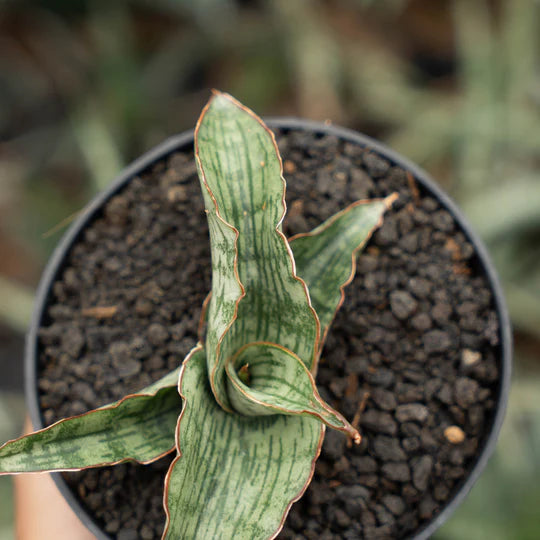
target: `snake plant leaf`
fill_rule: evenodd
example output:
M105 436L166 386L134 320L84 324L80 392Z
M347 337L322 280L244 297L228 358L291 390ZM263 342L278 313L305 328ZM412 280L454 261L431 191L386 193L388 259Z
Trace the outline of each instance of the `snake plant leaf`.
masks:
M176 435L179 455L173 462L166 477L164 498L167 516L167 522L163 538L170 540L182 538L234 539L273 538L280 531L291 504L300 498L312 477L315 461L319 454L324 432L324 424L311 417L277 415L258 417L251 417L227 413L217 403L210 388L204 351L200 350L184 361L179 383L183 404Z
M227 410L232 410L227 390L225 361L248 342L274 342L293 352L311 369L315 360L319 335L319 324L317 316L311 305L305 283L296 275L294 261L289 245L281 230L281 225L285 211L285 182L282 176L282 164L273 134L256 115L227 94L215 92L202 113L195 131L195 153L210 227L213 278L208 317L206 348L210 383L217 401Z
M360 435L341 415L322 400L317 390L314 378L300 358L291 351L273 343L250 343L239 350L226 365L229 386L234 386L235 391L230 390L229 394L234 409L245 415L252 416L282 414L290 415L295 414L314 416L332 428L345 432L360 442ZM239 373L245 366L248 379L243 381Z
M128 460L146 464L157 460L175 449L174 431L181 406L181 401L177 388L179 368L136 394L129 395L114 403L84 414L65 419L39 431L8 442L0 447L0 475L25 472L78 470L93 467L117 464Z
M344 299L344 289L353 279L356 269L356 256L365 245L376 228L381 225L384 213L397 198L397 194L393 194L383 199L377 199L366 201L357 201L333 216L310 232L296 235L288 240L295 258L298 275L307 283L312 303L320 319L322 339L319 344L320 353L329 328Z

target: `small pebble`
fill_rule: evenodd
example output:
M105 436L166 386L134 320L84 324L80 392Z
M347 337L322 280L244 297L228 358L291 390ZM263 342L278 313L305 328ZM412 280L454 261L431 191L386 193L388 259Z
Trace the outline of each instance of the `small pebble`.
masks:
M120 258L114 256L109 258L104 262L104 267L107 271L114 272L118 272L122 267L122 262Z
M141 528L140 532L140 536L142 540L151 540L155 537L152 530L148 525L144 524Z
M436 500L440 501L444 501L448 498L449 492L448 488L443 484L442 483L438 483L434 488L434 496Z
M396 438L382 435L381 435L374 438L373 443L373 451L375 455L384 461L401 461L406 459L406 454L400 446L399 442Z
M388 246L397 242L399 237L395 220L385 219L382 226L375 234L375 241L378 245L383 246Z
M440 230L445 232L449 232L453 230L454 226L454 220L452 216L445 210L440 210L433 215L433 223L435 227Z
M129 358L130 354L129 347L127 343L119 341L114 341L109 347L109 353L116 364L116 362L120 363L125 360Z
M144 316L150 315L154 309L154 304L150 301L144 298L137 298L135 306L135 310L137 314Z
M153 345L159 346L166 342L169 337L169 334L166 328L162 325L157 323L153 323L148 327L147 334L149 342Z
M118 531L120 527L120 523L118 519L113 519L106 524L105 528L106 532L115 534L114 533L118 532Z
M339 527L343 529L347 528L351 523L351 519L347 513L343 510L341 508L337 508L335 511L334 516L334 521L338 526Z
M411 294L406 291L397 290L392 292L390 295L390 305L392 312L398 319L403 320L409 317L417 308L418 304Z
M290 160L285 160L283 164L284 172L287 174L292 174L296 171L296 167L295 163Z
M452 444L461 444L465 439L465 434L463 430L459 427L454 425L447 427L444 431L444 435L447 440Z
M433 319L438 323L442 325L446 323L449 319L452 313L452 308L449 304L443 303L435 304L431 312Z
M437 508L438 504L434 501L432 497L428 495L420 502L419 507L419 514L421 519L430 519Z
M373 372L368 372L366 375L366 380L371 384L377 386L388 387L392 385L395 379L395 375L393 371L389 369L384 368L380 368Z
M365 165L368 172L372 178L379 177L385 175L388 171L390 167L390 163L383 158L376 152L366 152L363 156L364 165Z
M423 341L424 343L424 348L427 354L438 353L447 351L452 345L449 335L445 332L441 330L432 330L424 335Z
M442 402L448 405L452 403L452 390L450 384L446 383L443 383L443 384L436 394L436 397Z
M387 525L391 526L395 521L395 517L382 505L377 504L374 507L378 522Z
M429 452L433 452L437 450L440 444L435 438L432 433L429 429L422 429L420 436L421 444L424 449Z
M457 404L464 409L467 408L474 403L478 401L479 397L478 393L480 388L479 384L476 380L466 377L461 377L456 380L454 391Z
M117 536L117 540L137 540L138 538L138 534L136 530L134 529L122 529L118 534Z
M371 409L364 413L361 419L361 424L364 428L377 433L381 433L389 435L395 435L397 432L397 424L389 413Z
M402 498L396 495L388 494L383 497L382 500L383 504L395 515L399 516L404 512L406 507L404 502Z
M400 244L404 249L410 253L415 253L418 248L418 233L412 232L403 237Z
M337 498L341 501L345 501L350 498L357 498L365 500L368 500L370 496L370 491L364 487L360 485L353 485L351 486L341 486L336 489L336 494Z
M357 200L368 199L370 196L371 191L374 187L373 181L369 175L364 171L360 169L352 169L350 173L351 181L350 191L353 198Z
M395 463L386 463L381 467L382 474L390 480L398 482L408 482L410 479L410 471L408 466L406 462L397 462Z
M376 460L369 456L352 456L352 462L355 467L359 473L373 473L377 471L377 464Z
M357 265L357 271L358 275L363 275L376 270L378 265L378 258L374 256L364 253L359 257Z
M408 287L411 292L418 298L424 298L428 296L431 290L431 283L427 280L423 278L412 278L408 280Z
M343 453L347 439L343 434L335 430L327 430L324 440L322 450L323 455L328 459L334 461L340 458L343 454Z
M369 497L369 490L367 496L350 496L341 500L345 509L349 516L353 516L357 515L366 508L366 501Z
M75 327L75 328L62 334L61 339L61 345L72 358L78 358L83 348L85 343L85 339L83 334L79 328Z
M416 384L411 384L402 382L398 382L395 386L395 390L397 398L400 403L414 403L422 400L424 395L422 387Z
M429 411L426 406L419 403L411 403L398 406L396 410L396 418L401 422L415 421L423 423L428 417Z
M187 200L189 196L187 189L184 185L174 185L169 188L167 192L167 199L172 203L183 202Z
M389 411L396 408L397 404L396 398L393 392L383 389L385 388L374 388L371 393L371 398L380 409Z
M414 452L420 448L420 442L418 438L416 437L408 437L403 439L402 444L402 445L405 450L405 451L409 453Z
M114 362L116 369L117 367L117 372L119 376L125 378L130 377L140 372L142 367L140 360L135 359L131 358L126 360L122 362Z
M428 485L434 462L433 458L429 455L424 455L415 461L413 465L413 485L420 491L425 491Z
M481 359L481 353L467 349L463 349L461 357L461 362L463 367L470 367L476 365Z
M421 331L426 331L432 327L432 323L431 319L427 313L419 313L411 319L411 324L416 330Z

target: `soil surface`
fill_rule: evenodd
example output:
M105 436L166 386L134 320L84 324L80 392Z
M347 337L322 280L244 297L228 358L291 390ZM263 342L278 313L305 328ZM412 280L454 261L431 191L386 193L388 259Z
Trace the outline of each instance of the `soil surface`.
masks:
M293 506L280 537L300 539L371 539L407 537L438 513L460 485L473 463L491 423L498 387L499 328L491 294L472 247L447 211L401 170L371 150L336 138L295 131L278 134L287 184L288 215L284 226L287 235L308 231L354 200L385 196L396 191L401 196L359 259L356 278L346 290L346 300L329 333L317 380L321 396L351 420L360 410L363 443L349 448L345 436L329 429L313 480L304 497ZM135 179L112 199L73 248L54 290L40 336L40 398L46 424L100 406L143 387L176 367L195 343L201 306L210 288L210 260L207 225L191 150L171 156ZM160 538L164 521L162 502L163 479L169 463L168 458L146 467L130 464L64 475L71 489L108 534L120 540Z

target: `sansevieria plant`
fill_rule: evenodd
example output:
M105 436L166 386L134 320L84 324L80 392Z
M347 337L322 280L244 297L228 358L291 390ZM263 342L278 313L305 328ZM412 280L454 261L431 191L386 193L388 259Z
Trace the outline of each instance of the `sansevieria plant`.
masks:
M212 290L204 309L205 335L176 370L139 392L88 413L65 419L34 433L9 442L0 448L0 474L76 470L131 461L148 464L172 452L177 453L164 480L164 505L167 517L163 539L245 539L274 538L280 531L292 503L301 497L312 477L326 426L345 432L357 444L361 438L355 426L321 399L315 384L317 366L328 329L344 298L344 289L354 275L356 254L379 224L395 197L354 203L308 233L287 239L281 230L285 211L285 188L281 160L273 134L255 114L227 94L215 92L200 116L195 132L195 155L209 224L212 262Z

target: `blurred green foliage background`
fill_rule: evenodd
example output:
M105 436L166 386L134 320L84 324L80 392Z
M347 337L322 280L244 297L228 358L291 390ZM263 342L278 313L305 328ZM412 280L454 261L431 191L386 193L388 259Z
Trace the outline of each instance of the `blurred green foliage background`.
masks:
M436 536L439 540L536 539L540 537L540 162L540 3L534 0L116 0L3 0L0 4L0 374L0 441L19 433L25 408L22 398L22 342L32 305L32 296L45 261L70 220L96 192L106 187L123 166L173 133L192 128L212 86L229 92L263 115L292 115L330 121L376 136L428 170L459 203L488 246L503 282L515 330L515 373L509 411L497 452L466 502ZM0 484L0 540L13 539L11 480L2 477Z

